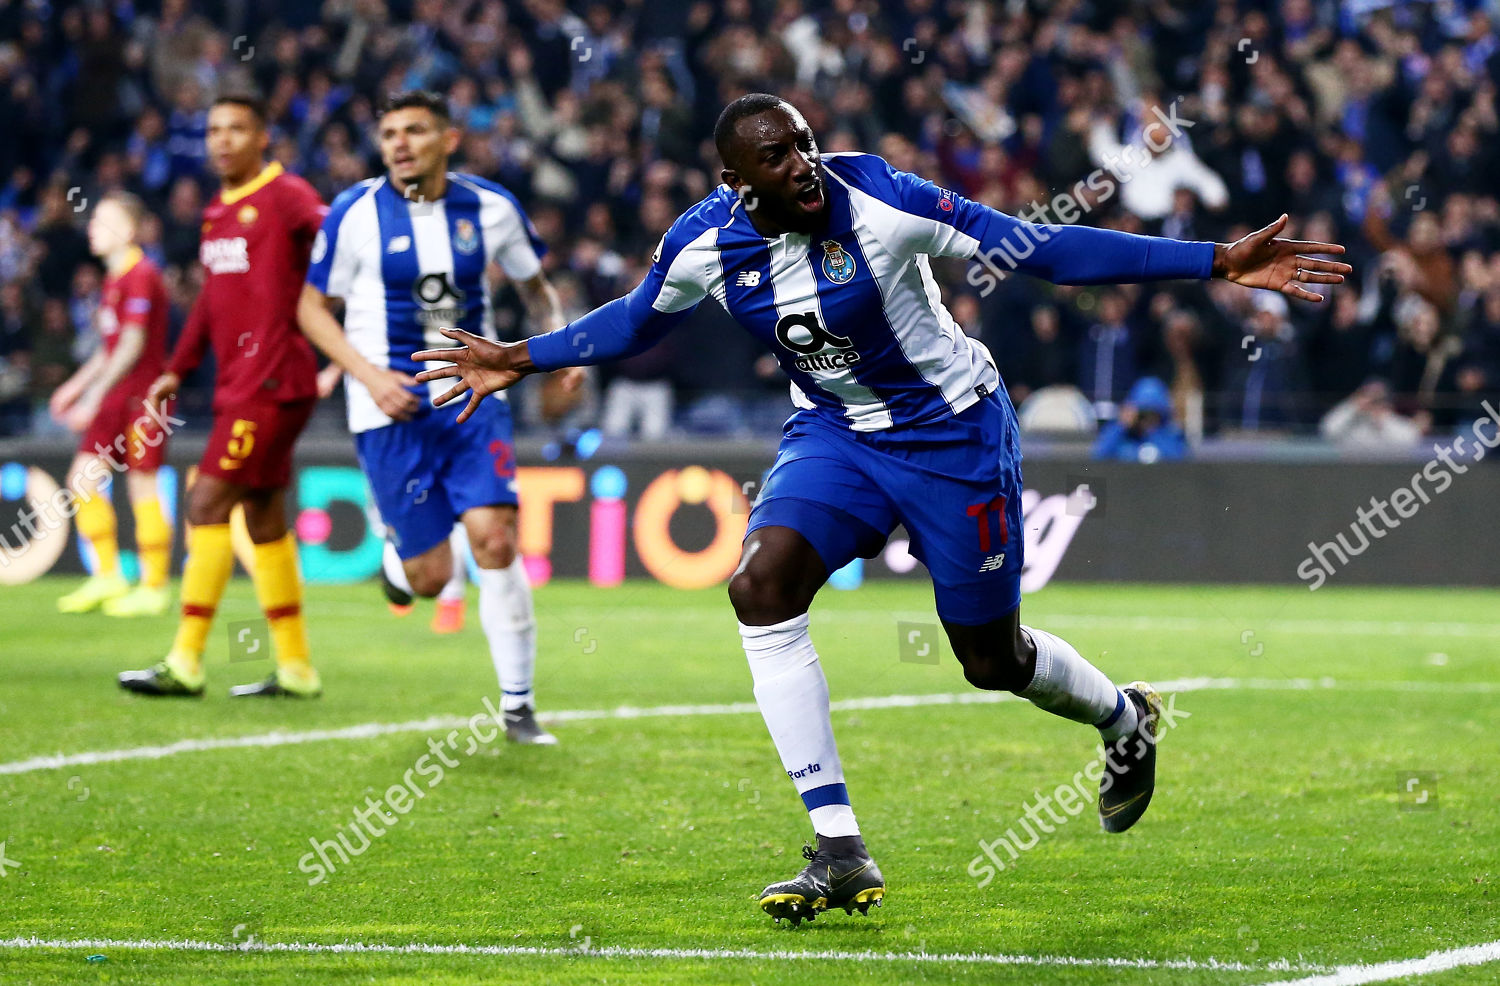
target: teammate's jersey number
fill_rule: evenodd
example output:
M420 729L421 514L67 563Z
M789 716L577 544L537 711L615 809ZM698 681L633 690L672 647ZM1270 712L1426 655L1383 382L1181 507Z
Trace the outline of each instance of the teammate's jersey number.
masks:
M240 468L251 453L255 444L256 421L236 418L231 428L231 435L225 446L227 455L220 458L219 467L226 471Z

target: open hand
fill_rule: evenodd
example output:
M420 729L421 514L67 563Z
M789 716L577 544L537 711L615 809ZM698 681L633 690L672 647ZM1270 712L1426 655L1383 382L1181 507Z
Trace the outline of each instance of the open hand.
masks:
M414 360L426 362L447 362L451 364L423 370L415 378L421 382L445 378L457 378L461 382L433 400L434 406L441 406L466 393L470 394L468 404L458 417L458 422L466 421L478 407L483 398L513 385L530 370L529 361L521 356L526 343L504 344L495 342L455 327L444 327L439 330L445 336L458 342L459 347L423 350L411 355Z
M1313 241L1281 239L1276 235L1286 227L1288 216L1284 213L1277 221L1230 244L1216 244L1212 275L1245 286L1275 290L1291 297L1314 302L1324 301L1322 296L1303 287L1304 283L1338 284L1344 282L1344 276L1354 270L1348 263L1317 259L1306 254L1344 254L1346 249L1338 244Z

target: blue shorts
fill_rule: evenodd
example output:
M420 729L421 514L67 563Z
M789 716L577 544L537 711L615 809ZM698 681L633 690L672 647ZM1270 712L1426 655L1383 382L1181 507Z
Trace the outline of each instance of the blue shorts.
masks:
M1003 618L1019 606L1023 550L1020 453L1016 417L1003 390L989 395L961 413L937 424L887 433L854 433L812 411L798 411L788 420L778 454L749 518L747 534L766 526L794 528L815 548L831 574L857 557L874 557L898 524L906 526L912 554L926 565L933 579L937 613L946 622L975 626Z
M469 420L461 424L454 421L466 402L462 400L426 410L414 419L355 434L356 451L393 544L402 559L415 557L446 541L456 520L466 511L476 507L518 504L512 418L507 402L486 398Z

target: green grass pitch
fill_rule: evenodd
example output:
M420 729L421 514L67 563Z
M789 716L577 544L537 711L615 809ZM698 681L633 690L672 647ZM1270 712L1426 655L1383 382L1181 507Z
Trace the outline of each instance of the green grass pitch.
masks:
M53 579L0 591L0 869L0 983L780 983L1253 984L1302 978L1343 964L1384 962L1500 940L1500 593L1479 591L1056 585L1024 602L1025 621L1058 631L1115 678L1182 682L1175 706L1190 715L1163 740L1157 799L1135 831L1105 836L1090 805L981 887L967 871L979 845L1015 826L1029 798L1066 782L1096 753L1096 734L1015 701L842 709L834 717L856 812L889 883L885 905L865 918L832 912L796 929L773 925L753 903L761 886L796 872L807 819L754 711L620 716L610 709L751 702L749 676L723 591L683 592L635 582L610 590L557 582L536 591L541 643L537 684L542 712L599 712L556 722L557 749L480 744L365 850L314 886L298 861L407 773L450 724L267 746L237 746L20 770L10 766L36 757L474 715L497 690L474 608L462 635L429 633L430 603L403 620L390 616L375 586L311 587L307 603L311 639L327 692L317 703L230 701L227 686L263 677L268 661L228 662L227 623L258 616L247 581L232 582L209 648L210 695L201 700L148 701L118 691L113 674L160 658L174 621L55 616L52 601L75 582ZM929 591L912 582L821 594L812 626L835 700L971 692L946 647L935 665L901 660L896 621L933 623ZM266 950L279 943L493 947L505 953L340 953ZM1424 986L1500 983L1500 961L1419 977ZM177 943L172 949L78 944L90 940ZM931 960L970 952L982 961Z

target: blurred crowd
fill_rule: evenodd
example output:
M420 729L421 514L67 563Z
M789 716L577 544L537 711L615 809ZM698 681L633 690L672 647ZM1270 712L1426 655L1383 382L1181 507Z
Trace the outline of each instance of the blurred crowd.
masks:
M379 170L372 109L388 91L419 86L445 92L465 133L457 166L500 181L519 195L551 250L546 268L575 314L631 289L672 219L719 182L710 130L721 105L746 90L777 91L803 110L827 150L865 150L1013 215L1194 239L1231 240L1289 213L1288 236L1345 243L1357 274L1320 306L1218 282L1068 289L952 261L934 264L956 321L990 346L1028 428L1099 436L1100 455L1178 457L1207 436L1316 434L1344 444L1406 445L1465 425L1500 388L1500 171L1496 90L1500 69L1493 10L1478 0L1267 0L1054 0L681 0L486 0L0 1L0 265L0 434L43 429L45 397L95 345L91 321L100 281L81 230L88 204L113 187L136 191L153 207L144 246L166 271L179 325L195 292L198 213L215 187L202 151L206 103L218 91L258 89L271 103L274 156L330 197ZM640 435L772 433L790 406L774 363L712 303L657 349L602 371L579 421ZM525 333L514 295L498 292L498 322L512 338ZM204 402L201 378L186 403ZM1154 444L1143 429L1170 432Z

